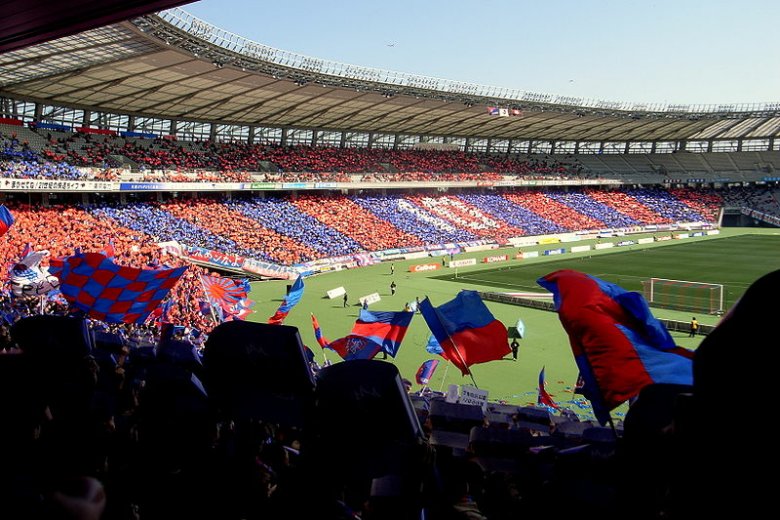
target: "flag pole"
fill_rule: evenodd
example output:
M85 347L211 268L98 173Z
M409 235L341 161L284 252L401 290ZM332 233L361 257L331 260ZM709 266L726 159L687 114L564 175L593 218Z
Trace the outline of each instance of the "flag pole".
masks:
M473 375L473 373L467 365L458 348L448 331L448 336L453 346L461 361L466 368L468 372L468 374L471 379L473 384L474 384L475 388L479 388Z
M447 376L450 365L450 363L448 359L446 365L444 374L442 378L440 387L439 392L443 392L443 387Z
M466 369L475 387L479 388L476 382L472 372L466 363L459 349L450 334L448 329L442 325L442 329L447 333L447 336L451 343L461 362ZM435 314L440 324L441 324L441 320L439 317L439 312L431 303L431 307ZM426 296L426 297L430 304L430 299Z

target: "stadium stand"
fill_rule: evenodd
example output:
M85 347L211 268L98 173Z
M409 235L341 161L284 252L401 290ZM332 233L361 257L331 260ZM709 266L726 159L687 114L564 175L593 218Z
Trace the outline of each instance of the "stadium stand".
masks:
M436 248L438 254L473 242L486 249L528 236L623 229L696 222L703 228L716 226L727 208L761 219L780 217L780 195L772 175L780 165L774 137L780 124L775 108L764 106L759 117L733 113L709 122L659 111L650 123L604 107L577 108L576 116L544 101L521 117L492 118L457 97L455 116L426 108L393 135L377 135L369 128L361 145L347 144L348 131L322 141L313 127L305 137L288 139L308 117L315 128L325 105L361 114L354 99L379 95L337 86L310 96L305 80L273 77L275 102L233 111L249 120L213 123L195 133L193 120L215 120L192 95L191 121L175 121L147 133L140 115L176 105L155 96L176 94L176 81L127 95L129 87L100 53L114 48L138 85L158 85L144 70L185 78L197 68L203 91L209 110L228 97L239 104L252 97L229 91L240 82L213 74L238 74L239 68L169 46L183 40L213 53L220 46L177 26L174 40L161 42L146 17L62 42L52 55L9 56L15 67L3 87L0 111L0 195L16 221L0 239L4 279L26 248L49 250L52 259L80 252L110 251L117 265L150 269L189 266L168 300L146 324L110 324L73 315L62 297L20 297L5 288L0 297L0 517L105 519L222 518L229 520L265 518L499 520L524 517L687 518L722 515L736 504L739 518L769 498L752 463L771 446L771 429L762 424L746 433L730 423L746 410L744 391L721 397L721 388L736 364L741 374L759 370L756 392L768 393L771 364L733 355L733 344L772 345L766 325L776 313L777 272L755 283L724 328L716 330L695 356L695 386L653 385L642 391L624 421L605 429L571 412L490 402L484 407L452 402L428 387L413 395L393 364L370 360L319 367L294 328L220 321L201 276L220 276L171 252L197 249L198 263L230 270L236 266L210 263L210 254L306 272L316 260L338 259L338 268L360 264L341 261L387 250ZM83 107L102 99L135 100L118 115L84 110L66 120L42 102L16 113L31 98L55 103L68 91L84 93ZM392 103L369 102L373 121L424 103L451 109L451 92L415 87ZM685 152L684 135L706 141L695 149L713 149L714 138L735 139L730 153ZM655 141L639 143L673 153L626 153L649 125ZM283 105L296 117L274 129L259 127ZM741 142L760 127L770 136L759 153ZM219 127L244 124L240 139L219 135ZM588 153L559 153L562 142L589 147ZM533 131L558 127L563 134L536 140ZM417 136L433 124L453 135ZM249 81L272 76L242 69ZM625 139L608 150L606 139ZM743 436L762 441L743 447ZM87 191L93 180L107 185ZM154 183L189 183L161 188ZM432 93L442 99L417 101ZM483 139L475 131L496 132Z

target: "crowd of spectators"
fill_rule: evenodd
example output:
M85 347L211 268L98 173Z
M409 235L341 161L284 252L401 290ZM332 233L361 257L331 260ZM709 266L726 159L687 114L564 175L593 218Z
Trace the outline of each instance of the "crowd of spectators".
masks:
M652 210L662 216L676 222L706 222L706 217L693 208L674 196L671 192L660 188L634 188L626 190L626 194L632 197Z
M216 329L202 347L180 333L164 339L152 326L131 327L48 317L20 321L0 335L0 409L5 425L0 430L0 518L105 520L318 518L325 520L505 520L528 517L673 520L733 514L756 518L772 507L772 481L755 469L757 455L742 448L743 436L712 435L744 408L744 392L724 390L724 381L750 370L757 371L753 390L763 395L773 389L772 363L757 364L750 356L734 356L734 344L771 345L771 331L762 326L776 316L780 270L756 280L730 313L693 353L693 385L649 384L633 399L625 418L608 428L581 419L572 411L487 402L484 407L446 401L444 394L425 388L415 393L392 363L361 360L321 367L305 358L274 326L231 322ZM774 431L763 424L749 433L751 441L770 447ZM0 310L9 310L9 301L0 298Z
M155 243L160 238L120 223L120 219L106 218L110 213L110 208L103 208L105 212L92 208L88 210L69 205L55 205L50 207L22 204L11 204L10 209L14 216L15 221L9 232L0 239L0 265L5 266L3 280L7 277L8 268L18 260L23 245L29 243L33 250L48 250L53 258L72 255L78 249L85 252L100 252L109 244L113 246L115 263L140 268L147 268L165 265L176 267L183 265L182 260L163 252ZM202 300L202 292L197 275L207 272L194 264L190 267L172 293L173 304L169 312L172 319L185 326L207 332L214 326L213 321L200 312L193 294ZM139 214L147 218L159 216L141 210Z
M642 222L631 217L625 213L615 209L610 205L599 202L585 193L572 191L570 192L552 191L547 194L552 199L575 209L579 212L601 222L608 228L622 228L634 226L643 224Z
M414 171L410 172L384 173L371 173L362 175L361 182L404 182L427 181L458 182L463 181L499 181L504 179L503 176L494 172L468 173L438 173Z
M151 172L147 171L142 173L139 177L133 177L133 181L148 182L167 182L171 183L182 182L206 182L210 183L241 182L252 182L253 178L251 174L244 172L223 171L218 173L210 171L179 172L169 171L155 171Z
M20 142L15 133L8 135L0 134L0 177L19 179L41 179L50 180L54 179L79 180L87 178L87 174L83 173L73 166L62 161L50 162L43 160L39 154L32 150L27 142Z
M620 190L606 191L590 189L584 192L592 199L616 210L639 222L646 224L663 224L671 222L671 219L663 217L631 196Z
M363 248L356 240L334 228L323 223L316 218L302 211L291 200L272 197L266 198L255 198L247 200L235 199L224 202L230 210L243 215L258 222L267 228L290 237L299 243L316 251L319 256L333 257L362 252Z
M196 224L216 235L221 236L232 242L240 245L240 250L236 253L253 258L258 258L281 264L288 265L318 258L316 251L285 234L279 233L263 225L258 221L233 211L221 201L206 199L189 199L163 203L160 209L183 221ZM236 251L221 251L229 254Z
M564 232L565 228L548 219L545 215L536 213L530 209L511 202L504 196L493 194L469 194L465 193L457 196L465 201L497 219L502 219L511 225L524 231L528 235L539 235Z
M431 197L425 196L411 196L407 198L420 207L452 223L461 229L465 229L482 238L488 238L502 241L525 234L522 229L507 224L505 220L492 218L477 208L456 197L444 196Z
M571 231L603 228L604 226L601 221L580 213L574 208L553 199L544 192L538 191L526 191L524 192L514 192L505 194L505 198L514 204L524 207L549 220L564 229Z
M735 208L745 207L776 215L780 215L780 190L767 187L732 187L727 190L717 191L722 197L724 206Z
M347 197L341 196L324 196L305 195L296 198L292 203L301 211L316 218L324 224L350 237L366 251L376 251L401 247L411 247L423 245L423 241L415 235L404 232L365 209Z
M669 193L704 217L705 220L711 222L717 222L720 209L723 205L723 198L718 192L708 189L677 188L675 189L668 189Z
M66 163L37 162L24 160L2 160L0 163L0 176L4 178L21 179L64 180L85 180L94 178L75 167Z
M426 211L414 204L405 197L400 195L394 195L378 196L372 195L370 196L352 196L351 199L357 204L403 231L416 236L428 244L442 244L450 242L465 242L477 240L477 236L465 229L460 228L444 219Z
M130 240L124 250L132 248L132 237L141 236L157 242L174 241L190 246L286 265L319 259L389 249L484 239L502 241L515 237L610 227L623 227L717 218L719 196L682 193L675 196L664 190L634 189L629 191L511 191L487 194L380 196L305 195L289 198L234 198L226 200L215 198L175 198L168 201L125 204L111 203L88 204L85 210L65 206L57 217L71 216L69 223L56 232L44 221L54 254L68 253L59 246L64 233L87 240L83 247L102 248L101 238L111 235L107 229L94 234L90 228L95 225L119 226L122 240ZM66 249L75 247L77 240L68 237Z
M94 166L106 168L119 166L124 156L144 170L264 172L277 173L292 172L313 174L300 179L305 180L337 182L348 182L348 174L378 174L373 180L387 181L400 180L430 180L429 174L451 174L442 176L440 180L498 180L503 175L514 175L523 177L558 178L578 177L583 174L581 165L575 161L563 163L546 156L523 156L511 157L485 153L468 153L456 150L357 148L325 146L290 146L208 141L179 142L173 139L142 139L80 133L58 134L54 136L42 129L47 144L41 151L42 158L54 162L67 162L75 166Z

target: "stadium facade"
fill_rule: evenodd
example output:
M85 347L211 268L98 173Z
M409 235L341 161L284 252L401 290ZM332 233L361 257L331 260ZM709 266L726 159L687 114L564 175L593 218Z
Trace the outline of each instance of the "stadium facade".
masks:
M59 157L49 146L58 139L72 148L68 160L81 160L94 142L89 136L117 140L98 160L119 167L113 177L95 177L94 167L80 180L32 178L5 182L2 190L17 195L39 193L45 206L54 200L53 193L73 193L86 203L100 192L122 204L135 200L167 200L179 193L293 194L310 191L344 195L365 190L383 195L389 190L408 191L489 190L556 189L558 199L524 202L543 213L545 204L560 203L574 207L586 200L566 195L565 190L710 187L714 188L776 183L775 164L780 164L780 105L773 103L726 105L655 105L564 97L460 82L332 62L268 47L213 26L177 8L5 53L0 58L0 130L50 157ZM250 174L231 178L216 176L175 180L150 181L147 172L155 169L121 154L127 142L140 149L158 151L139 140L177 142L177 153L218 154L203 143L240 143L244 146L298 147L379 151L428 150L469 154L475 164L450 178L415 175L382 162L377 153L372 160L384 171L375 175L326 176L313 179L274 175L279 167L271 160L254 162ZM224 247L198 253L204 263L235 267L267 276L294 276L295 271L283 266L328 255L307 252L291 260L246 254L237 262ZM698 214L680 223L681 213L647 219L637 214L620 226L576 215L571 221L588 229L668 229L672 224L707 228L719 224L722 216ZM399 203L424 212L442 204L464 213L505 200L468 201L428 198L414 202L405 199ZM440 253L448 242L483 248L492 240L487 233L464 233L428 245ZM556 165L543 175L494 162L500 157ZM330 264L309 264L318 270L333 265L358 265L372 260L351 250L348 256L332 254ZM581 231L554 223L529 230L514 229L518 235ZM732 211L769 223L777 222L776 217L737 204ZM389 250L385 258L420 250L398 251L399 244L373 243L361 251ZM210 168L196 161L171 168L161 163L159 170ZM512 233L502 229L491 242L506 245ZM182 254L181 245L168 238L170 250ZM386 210L361 200L376 215ZM479 218L496 223L488 213Z
M470 152L572 154L632 154L637 153L774 151L780 147L780 103L693 105L633 103L562 96L481 85L339 63L280 50L244 38L206 23L177 8L2 54L0 58L0 110L3 116L81 126L179 136L183 140L211 138L312 145L405 148L424 143L452 147Z

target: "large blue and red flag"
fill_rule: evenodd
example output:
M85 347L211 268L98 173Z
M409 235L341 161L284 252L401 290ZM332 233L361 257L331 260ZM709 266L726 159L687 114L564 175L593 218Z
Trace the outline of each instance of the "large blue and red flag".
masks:
M15 220L13 216L6 206L0 204L0 236L3 236L9 229L13 224Z
M560 270L547 275L536 282L553 293L555 305L560 320L568 334L574 356L584 383L583 393L591 400L596 416L603 425L609 420L609 411L631 398L638 395L642 388L653 383L692 384L692 352L676 346L671 336L662 323L655 318L641 294L627 291L616 285L586 274L571 270Z
M391 356L395 357L414 314L413 312L372 311L361 309L359 317L352 329L350 335L331 342L329 346L339 354L344 360L361 359L371 359L382 350Z
M143 323L167 295L188 267L163 270L147 270L120 266L99 253L85 253L51 261L50 272L59 279L61 292L72 307L85 312L91 317L98 320L117 323Z
M350 334L348 336L335 340L329 344L329 348L335 351L345 361L360 359L373 359L382 349L381 345L365 337Z
M420 304L420 310L431 331L438 341L443 351L442 355L460 369L463 375L469 374L471 365L500 359L511 352L507 339L507 329L501 322L495 319L476 291L463 290L452 300L438 307L434 307L426 297Z
M543 367L539 373L538 386L538 393L537 404L552 408L556 410L560 410L560 408L547 391L545 385L545 368Z
M422 364L419 368L416 374L416 382L421 385L427 385L432 377L440 361L436 359L432 359L424 362Z
M323 335L316 317L312 312L311 316L315 337L319 345L323 348L330 348L329 342Z
M370 311L362 308L351 334L363 336L381 345L383 351L392 357L396 356L401 343L414 316L413 312Z
M304 293L304 285L303 278L299 273L299 275L295 282L290 289L289 293L285 297L283 302L272 317L269 318L268 323L281 325L290 311L301 299Z

